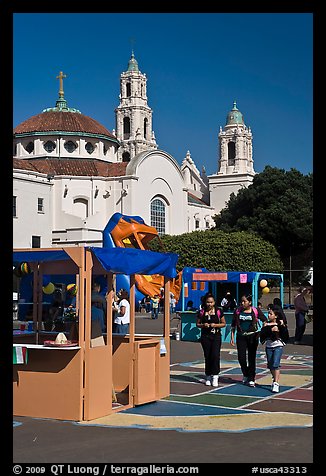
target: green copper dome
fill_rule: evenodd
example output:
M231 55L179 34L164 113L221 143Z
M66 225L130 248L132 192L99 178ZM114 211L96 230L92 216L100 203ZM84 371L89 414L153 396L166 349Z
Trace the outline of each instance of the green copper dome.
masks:
M133 51L132 54L128 64L128 70L126 71L134 71L139 72L138 63L134 56L134 55Z
M240 124L244 125L244 121L242 113L237 109L236 105L236 101L234 101L232 110L228 113L226 121L226 125L233 125Z

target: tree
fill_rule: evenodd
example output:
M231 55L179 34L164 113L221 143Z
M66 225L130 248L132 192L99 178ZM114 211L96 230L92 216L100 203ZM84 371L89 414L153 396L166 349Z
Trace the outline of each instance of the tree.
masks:
M266 166L264 171L254 177L253 183L247 188L240 189L238 193L231 195L226 207L214 219L217 229L227 231L254 231L260 236L274 245L279 252L285 266L287 266L290 254L294 259L293 265L303 267L310 266L312 258L313 226L313 197L312 174L304 175L297 170L292 168L290 171Z
M178 265L179 270L185 267L202 267L212 271L260 271L280 273L283 269L282 261L275 247L254 233L250 232L236 232L228 233L217 230L207 230L205 231L196 231L175 236L167 235L160 237L165 251L173 252L179 254ZM151 249L157 251L159 244L157 241L155 247L151 243Z

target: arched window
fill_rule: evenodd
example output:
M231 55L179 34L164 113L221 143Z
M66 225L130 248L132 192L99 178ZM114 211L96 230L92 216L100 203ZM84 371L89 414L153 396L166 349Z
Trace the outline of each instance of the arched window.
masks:
M73 200L73 214L80 217L81 218L87 218L88 216L88 200L83 198L77 198Z
M159 198L155 198L151 203L150 208L151 226L155 227L157 230L159 235L164 235L166 232L166 205L163 201L163 200Z
M148 127L148 120L146 117L144 120L144 138L147 139Z
M233 142L229 142L228 145L228 166L234 166L235 164L235 143Z
M130 138L130 119L129 117L125 117L123 120L123 139L126 140Z
M127 97L130 97L131 95L131 83L127 82L129 83L126 83L126 93Z
M130 160L130 153L128 152L124 152L122 155L122 161L125 162L129 162Z

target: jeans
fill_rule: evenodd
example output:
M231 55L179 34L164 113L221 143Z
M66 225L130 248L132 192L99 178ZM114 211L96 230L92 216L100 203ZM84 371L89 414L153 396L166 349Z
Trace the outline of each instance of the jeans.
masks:
M301 341L306 328L305 313L300 311L295 313L296 325L295 332L295 336L294 340L299 342Z
M158 311L159 311L158 307L156 308L152 308L152 310L151 315L152 319L157 319L158 317Z
M266 349L267 365L270 370L276 370L280 367L280 363L283 352L283 346L271 347L267 347L266 345L265 351Z
M129 333L129 323L127 324L118 324L114 323L113 326L113 332L118 334L122 334L124 335Z

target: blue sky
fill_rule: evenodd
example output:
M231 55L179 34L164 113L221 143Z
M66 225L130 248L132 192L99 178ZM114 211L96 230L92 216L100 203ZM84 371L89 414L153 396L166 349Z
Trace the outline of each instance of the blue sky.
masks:
M48 107L53 107L58 97L59 83L56 77L61 70L65 73L64 90L68 105L95 119L111 131L115 128L115 109L119 103L120 73L126 71L132 48L142 73L146 73L148 104L153 110L153 128L159 148L171 154L180 165L188 149L199 170L204 166L208 175L216 173L218 166L218 132L235 100L253 134L254 171L260 172L268 165L288 170L293 167L305 174L313 172L313 13L15 13L13 47L14 75L14 126Z

